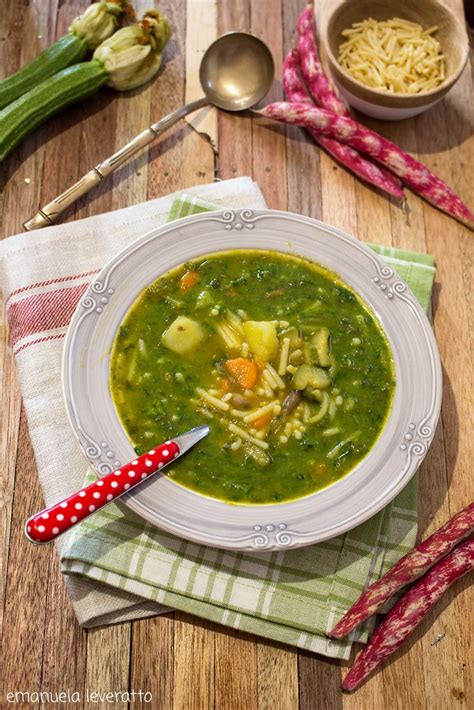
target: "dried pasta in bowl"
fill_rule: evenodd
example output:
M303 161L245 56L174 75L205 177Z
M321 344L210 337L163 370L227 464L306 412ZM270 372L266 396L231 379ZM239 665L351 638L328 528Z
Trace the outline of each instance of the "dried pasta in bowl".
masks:
M357 22L341 33L346 40L339 46L338 63L352 78L369 87L388 93L412 95L435 89L445 80L445 58L440 44L434 35L438 29L437 25L424 29L420 24L395 17L386 21L378 21L372 18Z

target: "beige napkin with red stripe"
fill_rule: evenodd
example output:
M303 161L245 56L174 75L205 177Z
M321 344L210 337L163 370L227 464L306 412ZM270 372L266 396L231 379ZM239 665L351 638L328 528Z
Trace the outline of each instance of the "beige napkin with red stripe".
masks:
M21 389L43 494L47 507L82 486L88 465L80 454L63 406L60 377L63 340L71 316L80 297L93 277L114 254L148 231L166 222L173 199L173 194L149 202L68 224L47 228L37 232L19 234L0 242L0 282L6 302L11 344L15 354ZM94 626L154 615L168 609L154 602L149 602L117 589L79 578L67 577L65 582L79 622L86 626ZM187 193L224 207L265 208L265 202L257 185L248 176L187 189ZM66 536L57 541L59 555L65 548ZM24 510L25 519L36 511Z

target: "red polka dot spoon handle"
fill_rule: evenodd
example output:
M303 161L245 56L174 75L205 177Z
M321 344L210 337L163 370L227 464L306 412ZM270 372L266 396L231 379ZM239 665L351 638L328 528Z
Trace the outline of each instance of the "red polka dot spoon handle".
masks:
M25 525L25 534L30 541L37 544L50 542L79 522L137 486L154 475L183 454L209 433L209 426L200 426L162 444L73 494L67 498L29 518Z

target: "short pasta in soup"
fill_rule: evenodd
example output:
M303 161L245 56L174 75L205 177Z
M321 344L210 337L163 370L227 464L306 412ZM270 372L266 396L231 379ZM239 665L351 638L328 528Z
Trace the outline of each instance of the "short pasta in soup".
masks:
M268 504L288 501L315 493L346 475L367 455L383 429L390 411L395 384L393 361L388 343L376 317L348 285L322 266L289 254L254 250L241 250L205 255L161 276L143 291L126 316L116 336L110 362L110 387L116 410L137 453L142 454L157 443L205 422L211 426L210 435L163 473L173 481L196 492L234 504Z

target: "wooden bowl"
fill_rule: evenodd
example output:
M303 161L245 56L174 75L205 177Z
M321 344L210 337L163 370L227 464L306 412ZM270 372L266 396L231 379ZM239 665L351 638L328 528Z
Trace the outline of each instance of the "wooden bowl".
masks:
M343 0L329 12L323 37L330 67L335 82L341 93L351 105L363 113L378 118L389 120L397 120L414 116L430 108L444 97L461 75L467 61L469 50L468 38L462 23L449 8L437 0ZM397 17L417 22L425 28L438 25L439 29L435 35L441 46L446 61L446 79L436 88L413 95L389 94L374 88L368 87L352 77L340 65L337 60L340 45L344 40L342 31L369 17L379 20L387 20Z

